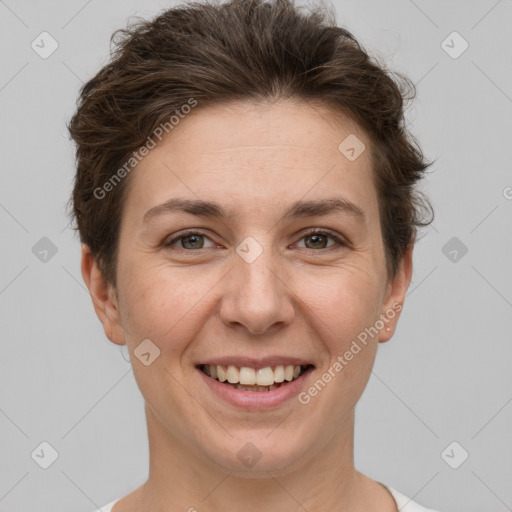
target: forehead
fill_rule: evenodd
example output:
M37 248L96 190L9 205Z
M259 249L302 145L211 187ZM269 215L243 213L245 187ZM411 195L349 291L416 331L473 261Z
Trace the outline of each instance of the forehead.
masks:
M367 209L376 199L371 172L369 141L364 132L347 116L326 106L310 104L302 101L280 101L269 104L238 102L200 108L200 104L174 127L167 137L141 161L132 173L130 190L127 203L132 207L145 210L168 200L173 194L225 202L229 199L231 208L249 209L263 209L281 205L284 201L292 203L303 197L307 199L319 199L333 196L333 192L343 193L352 202L367 203ZM347 139L362 154L350 160L351 153L344 153Z
M183 145L198 155L204 153L220 155L240 152L244 152L253 157L264 150L265 157L274 154L278 157L280 152L287 152L287 156L299 159L309 153L314 152L317 159L319 155L326 160L337 154L339 143L352 133L364 140L366 136L353 120L341 112L317 103L309 103L295 99L277 101L272 103L236 102L203 107L199 106L175 126L159 149L172 146L176 151Z

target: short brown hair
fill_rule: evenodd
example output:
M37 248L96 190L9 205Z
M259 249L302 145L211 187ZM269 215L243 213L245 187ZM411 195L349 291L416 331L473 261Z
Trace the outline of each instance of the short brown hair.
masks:
M190 2L166 10L151 21L141 20L113 33L111 59L94 77L82 86L76 112L69 123L69 132L76 145L77 170L71 201L71 213L82 242L89 246L107 281L116 286L116 267L120 223L129 177L118 181L99 199L97 193L148 139L153 132L193 98L200 105L220 104L233 100L251 100L258 101L292 98L323 104L346 114L358 124L370 138L374 178L379 200L380 219L389 274L394 275L408 245L415 241L416 227L429 224L422 217L426 210L432 212L429 202L413 187L431 164L425 161L416 140L405 128L404 101L415 97L415 85L401 74L391 72L371 58L350 32L337 26L333 12L317 7L306 13L291 0L231 0L226 3Z

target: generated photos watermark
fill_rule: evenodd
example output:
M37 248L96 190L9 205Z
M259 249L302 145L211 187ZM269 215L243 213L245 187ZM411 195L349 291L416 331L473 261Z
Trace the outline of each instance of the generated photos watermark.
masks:
M338 355L335 362L322 374L309 389L298 394L298 401L305 405L309 403L313 397L317 396L349 363L358 354L367 346L369 338L373 339L402 309L402 304L398 303L394 303L391 308L386 311L371 327L365 329L358 334L357 340L353 340L351 346L342 355Z
M192 108L196 106L198 102L195 98L189 98L188 102L175 111L175 115L171 115L167 121L159 125L146 140L146 143L137 150L133 152L131 157L100 187L96 187L93 192L94 197L99 200L104 199L133 169L144 157L148 155L150 151L156 147L157 143L155 139L161 142L165 134L169 134L179 123L185 116L191 112Z

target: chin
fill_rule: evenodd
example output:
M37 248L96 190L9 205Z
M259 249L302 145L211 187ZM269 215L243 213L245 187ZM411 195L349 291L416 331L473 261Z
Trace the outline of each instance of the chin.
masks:
M210 459L224 470L245 478L268 478L268 472L273 474L288 473L301 465L305 459L308 449L304 436L283 431L277 433L270 430L261 431L260 435L254 431L245 431L247 435L238 433L234 438L229 437L225 439L225 443L220 442L215 444L216 449L212 451L211 446L205 447L205 451Z

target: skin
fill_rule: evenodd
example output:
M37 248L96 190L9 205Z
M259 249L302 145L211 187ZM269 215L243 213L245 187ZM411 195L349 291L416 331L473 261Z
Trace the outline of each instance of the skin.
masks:
M236 103L194 109L132 172L122 218L117 273L117 289L106 283L87 245L82 246L82 273L107 336L114 344L128 344L135 378L145 400L150 452L149 481L115 504L112 512L192 510L217 512L304 511L396 511L397 506L386 488L355 470L353 456L354 410L370 376L379 342L390 340L400 314L396 314L343 369L306 405L293 398L273 410L247 411L222 402L206 386L194 366L204 359L229 355L258 357L279 354L302 357L316 366L308 382L312 384L346 352L358 335L404 299L412 271L412 247L408 250L394 278L388 275L379 219L377 196L372 177L369 139L357 125L340 113L304 102L279 100L271 104ZM217 202L236 211L236 217L225 221L183 213L166 213L142 223L146 211L176 196ZM283 212L296 200L324 199L341 196L361 208L364 220L345 212L280 221ZM150 366L144 366L132 353L143 339L149 339L162 351ZM349 134L355 134L367 148L355 161L349 161L337 148ZM264 252L253 262L248 264L235 250L248 235L257 240ZM236 454L249 441L263 454L258 463L248 469ZM166 248L162 244L188 228L198 228L206 238L179 240ZM340 245L330 237L313 238L304 232L312 227L330 230L347 244Z

